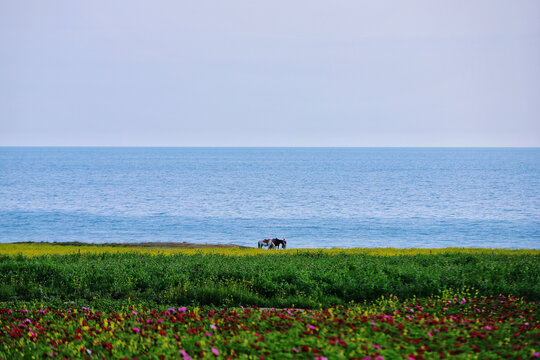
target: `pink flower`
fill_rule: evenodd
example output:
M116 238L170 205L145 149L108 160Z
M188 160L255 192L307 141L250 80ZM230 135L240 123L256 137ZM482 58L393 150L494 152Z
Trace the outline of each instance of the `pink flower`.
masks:
M429 336L427 337L431 337L434 335L430 332L429 331L427 335Z
M540 352L536 352L531 355L534 357L540 357Z
M136 311L132 311L133 314L136 315L137 315L137 312Z
M316 329L316 327L310 324L308 327L308 329L313 329L311 330Z
M326 357L320 356L318 356L314 359L319 360L328 360L328 358Z
M213 324L211 324L210 327L215 330L218 328Z
M219 355L219 352L216 348L212 347L211 350L214 355L217 356Z
M206 331L205 336L209 337L213 335L209 332L207 332Z
M377 360L384 360L384 357L380 356L378 356L374 359Z
M26 309L22 309L21 312L24 313L28 313L28 310Z
M136 327L133 327L132 330L136 333L140 333L140 329Z
M299 350L297 348L293 347L292 349L295 353L299 353Z
M187 307L182 307L178 309L179 312L183 312L187 311Z
M492 327L488 326L483 327L487 330L492 330Z
M381 346L377 345L373 345L374 348L377 349L381 349Z
M191 360L191 358L187 353L186 351L182 349L182 350L179 351L181 355L185 356L184 357L184 360Z

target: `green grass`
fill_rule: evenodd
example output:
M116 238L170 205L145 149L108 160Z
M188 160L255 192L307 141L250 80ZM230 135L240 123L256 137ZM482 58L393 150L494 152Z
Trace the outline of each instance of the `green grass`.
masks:
M304 253L281 256L232 256L209 254L159 256L130 253L119 254L55 255L29 258L22 256L0 256L0 302L32 301L92 303L109 304L131 302L158 305L201 305L228 306L255 305L265 307L309 307L330 306L372 300L391 294L403 299L435 295L445 289L475 288L480 295L491 296L507 294L540 301L540 255L454 254L387 256L378 256L359 254L344 254Z

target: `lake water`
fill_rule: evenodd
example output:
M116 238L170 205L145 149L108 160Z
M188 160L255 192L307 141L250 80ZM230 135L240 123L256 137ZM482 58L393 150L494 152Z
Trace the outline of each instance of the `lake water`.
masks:
M18 148L0 147L0 242L38 241L127 242L164 242L227 243L255 246L258 239L270 237L287 238L289 247L457 247L540 248L540 149L384 148Z

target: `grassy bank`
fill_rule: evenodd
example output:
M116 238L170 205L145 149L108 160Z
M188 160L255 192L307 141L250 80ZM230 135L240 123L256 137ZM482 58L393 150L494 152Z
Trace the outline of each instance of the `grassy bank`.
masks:
M219 254L233 256L257 255L276 256L300 254L315 254L336 255L340 254L355 255L399 256L404 255L439 255L460 254L483 255L540 255L540 250L530 249L520 249L516 250L506 249L474 248L440 248L434 249L412 248L405 249L401 248L346 248L314 249L298 248L276 251L266 251L269 249L260 249L229 244L215 244L175 243L115 243L93 244L74 242L68 242L52 243L18 242L16 243L0 244L0 255L8 255L12 256L21 255L27 257L47 255L94 254L111 253L135 253L151 255L173 255L180 254L189 255L200 254L204 255L211 254Z
M540 300L540 255L538 251L527 251L455 249L424 250L369 249L297 250L279 251L233 248L177 249L65 246L18 244L7 251L5 244L0 250L0 272L0 301L72 301L83 304L107 304L131 302L158 305L203 305L226 306L255 305L263 307L324 307L376 299L391 294L403 299L436 295L443 289L461 289L465 287L476 289L483 296L513 295L534 300ZM54 255L55 251L68 255Z
M117 244L94 246L73 243L60 245L46 244L0 244L0 360L15 358L159 359L172 358L187 360L196 358L261 359L436 359L448 357L465 358L539 358L540 312L540 250L442 249L348 249L272 251L234 247L150 246L128 247Z

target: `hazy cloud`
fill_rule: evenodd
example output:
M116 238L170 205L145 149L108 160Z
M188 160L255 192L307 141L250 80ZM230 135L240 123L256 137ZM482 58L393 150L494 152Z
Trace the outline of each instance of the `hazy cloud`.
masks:
M0 1L0 145L307 146L540 146L540 1L425 1L274 1L270 2L236 1L158 2L136 1Z

